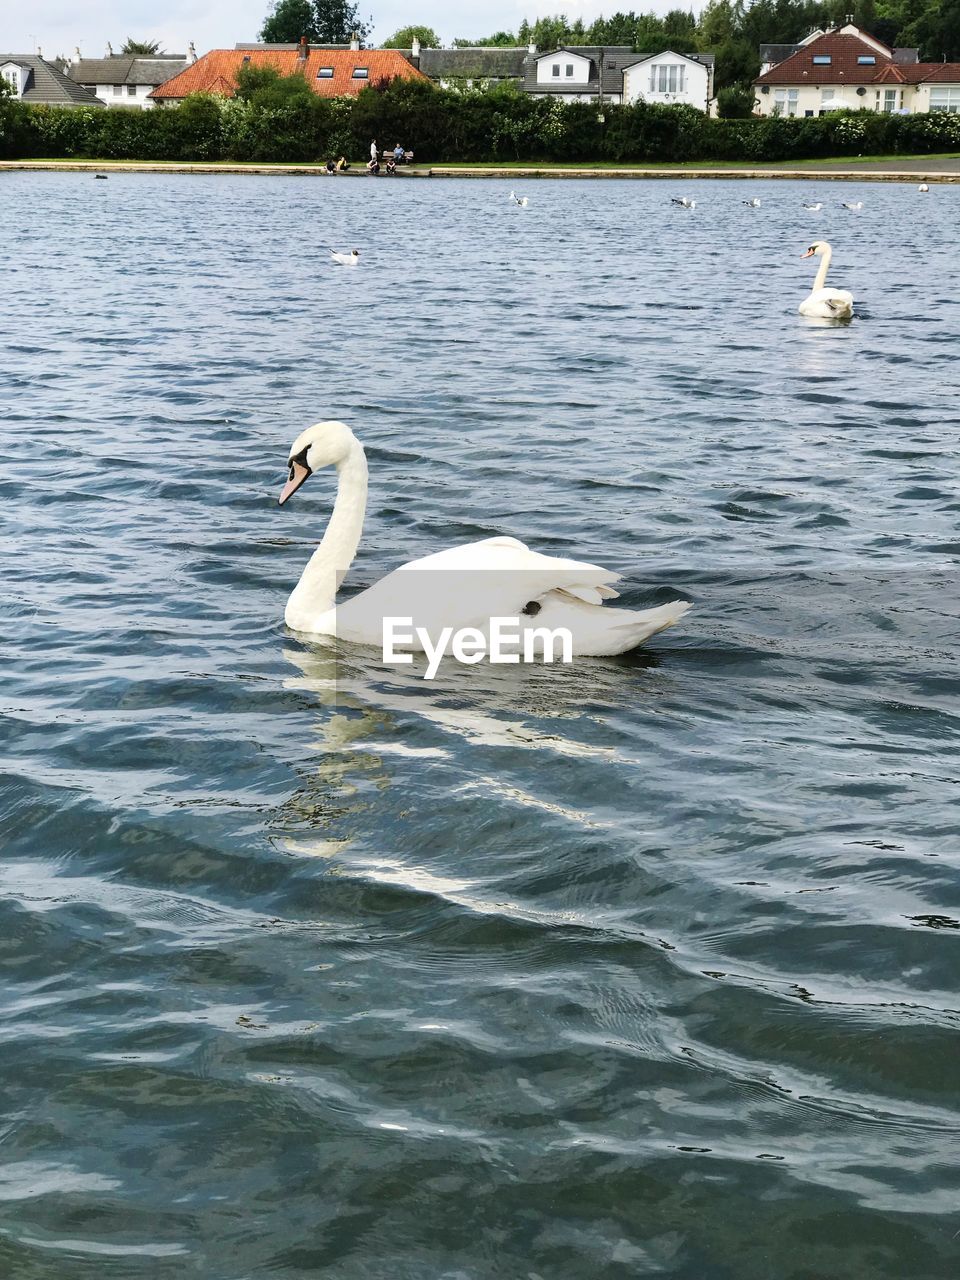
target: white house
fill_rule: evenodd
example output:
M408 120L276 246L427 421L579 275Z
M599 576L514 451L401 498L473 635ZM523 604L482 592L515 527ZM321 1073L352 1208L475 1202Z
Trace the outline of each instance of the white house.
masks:
M93 94L80 85L75 83L56 66L38 54L0 54L0 75L9 87L14 97L28 104L102 107L103 103Z
M556 97L565 102L587 102L599 99L608 103L620 103L623 92L623 66L637 59L630 46L610 46L602 49L596 46L570 46L539 55L531 55L526 62L523 87L526 92L536 96Z
M141 109L152 109L156 104L149 94L198 59L192 42L188 55L161 55L141 56L114 54L109 44L106 58L82 58L78 47L70 62L64 66L65 73L98 97L108 106Z
M568 102L599 101L612 104L642 101L667 105L688 104L706 112L710 110L713 97L713 78L714 54L680 54L670 51L653 54L637 54L628 46L568 46L537 56L531 54L526 63L523 88L533 96L552 96Z
M629 103L640 101L670 105L687 104L709 113L713 100L713 84L714 54L680 54L669 51L642 57L624 67L622 73L622 102Z
M916 60L916 49L892 49L850 24L837 30L821 33L765 72L755 81L756 109L759 115L814 116L840 109L916 114L937 111L960 112L960 63L922 63Z

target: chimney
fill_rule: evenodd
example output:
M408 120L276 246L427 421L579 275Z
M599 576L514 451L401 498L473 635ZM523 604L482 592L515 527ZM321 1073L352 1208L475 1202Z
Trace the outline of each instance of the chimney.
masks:
M78 65L81 60L81 55L80 51L79 46L76 46L71 61L73 65Z
M533 57L537 54L537 47L535 43L531 41L528 45L528 56Z
M107 50L106 57L113 57L113 50L111 42L107 42Z
M360 44L357 32L351 33L350 46L350 51L359 51Z
M418 37L414 36L412 40L412 57L415 59L419 59L421 48L421 43Z
M36 56L41 59L43 58L41 46L37 45Z
M298 60L306 62L310 51L306 35L300 37L298 52Z
M189 44L187 61L194 64L197 60L197 55L194 42L192 40Z

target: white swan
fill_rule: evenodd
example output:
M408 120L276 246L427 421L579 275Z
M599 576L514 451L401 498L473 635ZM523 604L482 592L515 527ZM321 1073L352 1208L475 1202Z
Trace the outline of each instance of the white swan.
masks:
M528 207L529 200L527 196L520 197L516 196L512 190L509 198L514 201L514 203L521 207Z
M359 250L355 249L348 254L337 252L331 249L330 252L334 263L346 266L356 266L359 258Z
M927 183L923 183L918 186L918 192L924 193L929 191L929 187Z
M413 618L413 627L424 626L434 642L442 627L476 627L487 635L491 617L519 619L521 634L539 628L569 628L574 656L603 656L624 653L680 619L691 606L680 599L652 609L632 611L604 607L604 601L619 595L611 586L620 576L599 566L539 554L512 537L495 537L454 547L402 565L368 589L336 606L336 593L356 553L363 527L367 490L367 464L363 447L347 425L329 420L306 429L292 445L289 458L289 477L278 499L282 506L317 469L332 465L338 469L337 498L322 541L307 564L286 605L285 621L292 630L379 646L383 645L384 617Z
M817 240L801 257L820 256L821 263L810 295L800 303L798 310L802 314L809 317L830 318L847 318L853 315L853 296L849 291L826 288L825 283L827 273L832 257L832 249L829 243Z
M863 209L863 201L857 201L855 202L841 202L843 207L851 211L859 211Z
M817 202L815 203L804 203L803 208L810 211L819 212L823 207L822 202Z

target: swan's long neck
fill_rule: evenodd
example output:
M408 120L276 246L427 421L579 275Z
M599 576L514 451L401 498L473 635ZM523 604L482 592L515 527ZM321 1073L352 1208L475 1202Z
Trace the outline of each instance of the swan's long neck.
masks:
M338 589L355 556L362 532L367 496L368 474L365 452L359 442L353 438L347 455L337 464L338 478L337 495L332 513L321 543L305 567L298 584L289 598L285 613L286 624L294 629L310 630L310 623L333 607Z
M814 291L824 288L828 269L832 258L832 251L830 246L826 246L821 256L821 263L813 287Z

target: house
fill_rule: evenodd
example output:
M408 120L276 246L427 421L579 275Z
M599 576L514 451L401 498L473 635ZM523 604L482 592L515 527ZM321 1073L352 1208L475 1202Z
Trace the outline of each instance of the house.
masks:
M245 66L272 68L282 75L301 74L312 90L320 96L333 97L356 95L367 85L396 78L428 80L397 50L360 50L356 41L349 47L311 46L304 37L298 45L266 45L214 50L200 57L185 69L152 91L150 97L159 107L177 105L192 93L208 93L231 98L235 92L237 74Z
M838 109L862 109L909 114L937 111L960 112L960 63L921 63L914 57L916 49L892 49L850 24L839 29L820 34L762 74L755 82L757 110L760 115L814 116Z
M623 64L638 59L631 46L624 45L601 48L594 46L578 46L562 47L547 53L530 55L526 63L523 87L526 92L536 96L549 96L565 102L588 102L599 98L608 103L620 103L623 91Z
M107 106L140 109L151 109L155 104L150 96L152 91L196 61L196 53L191 43L189 54L185 55L139 56L114 54L110 45L105 58L82 58L78 47L72 59L63 66L63 72L100 98Z
M632 103L641 101L671 105L682 104L690 105L709 113L713 104L714 94L713 90L715 55L706 53L686 54L666 51L651 55L641 56L623 67L623 103Z
M533 46L437 48L422 48L419 40L414 39L412 49L401 51L411 64L442 88L469 88L490 87L509 82L519 88L523 86L525 63L536 51Z
M68 77L55 65L46 61L39 52L35 54L0 54L0 74L10 88L14 97L26 103L75 107L83 106L100 107L104 105L94 94Z
M552 96L568 102L601 100L610 104L643 102L692 105L703 111L709 111L713 96L713 78L714 54L679 54L668 50L654 54L635 53L631 46L567 46L548 53L527 58L523 89L535 96Z

